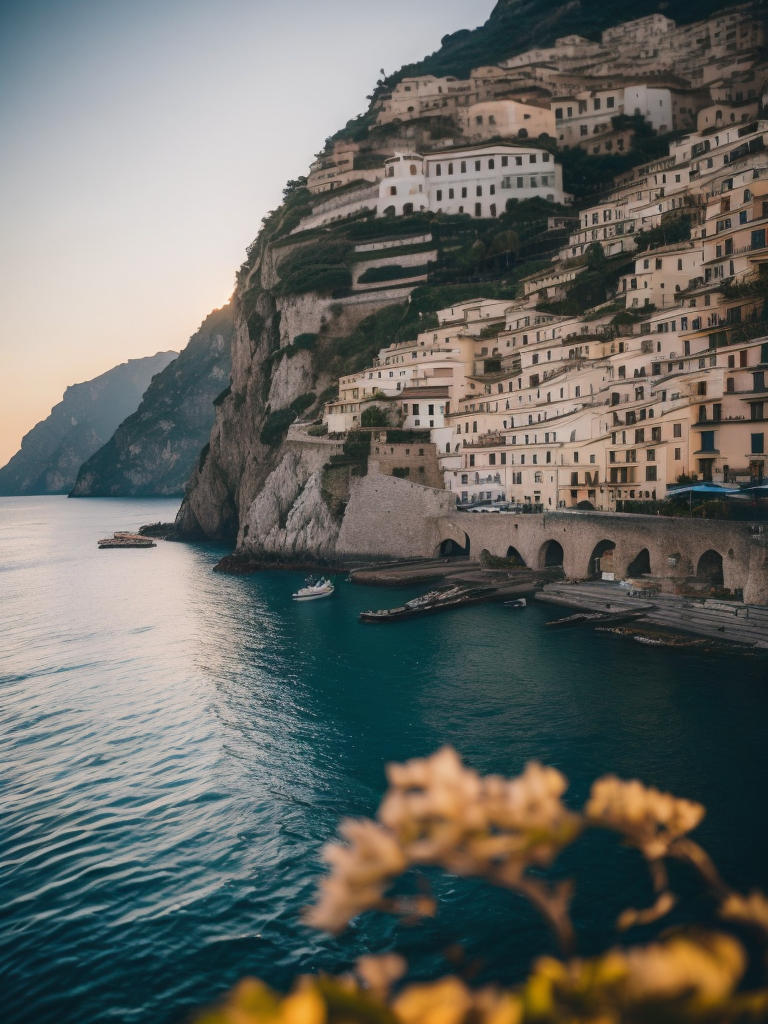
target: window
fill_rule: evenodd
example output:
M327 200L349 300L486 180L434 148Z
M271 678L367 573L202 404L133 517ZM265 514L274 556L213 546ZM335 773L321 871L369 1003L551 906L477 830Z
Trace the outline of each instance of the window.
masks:
M657 465L647 465L646 468L646 474L645 472L646 481L657 481Z
M437 163L436 168L436 175L439 176L442 174L442 165Z
M469 464L472 468L475 464L475 456L474 454L470 454L469 459Z
M481 161L476 159L475 164L475 171L480 171L481 169Z
M517 177L516 182L517 180L517 187L519 188L523 188L524 186L524 178L522 177Z
M466 161L461 161L461 163L460 167L461 173L466 173L467 165L466 166Z
M497 213L497 209L496 204L491 204L490 207L490 216L492 217L496 217Z
M563 117L563 108L557 108L556 107L555 112L556 119L561 120Z
M734 378L730 377L726 379L726 392L733 393L735 389L735 382Z
M615 104L615 97L611 96L606 98L606 104L607 108L614 108Z
M681 461L681 448L678 447L674 449L674 460L677 461Z
M419 414L419 405L417 404L413 404L412 408L412 412L414 416L418 416Z
M656 451L653 449L647 449L646 452L646 460L650 462L656 461Z
M495 160L492 158L488 160L488 169L491 170L495 169ZM494 123L496 122L491 122Z
M764 454L764 433L753 433L751 436L751 454Z
M588 126L586 125L581 125L580 128L580 135L583 136L587 136L588 134Z
M751 246L752 250L765 248L766 244L766 231L764 227L763 229L755 230L751 232Z
M502 156L501 159L501 166L503 167L507 167L509 159L508 156Z
M595 111L600 110L601 108L601 99L599 98L595 98L593 102L593 106Z
M475 206L475 216L477 217L481 217L482 215L482 204L480 203L476 203Z
M491 195L495 195L496 187L495 189L495 184L491 183L489 187L489 192Z
M703 431L699 434L701 439L700 450L703 452L715 452L715 431Z
M461 192L461 198L467 198L468 192L467 187L462 187Z
M494 453L490 453L489 456L489 465L492 466L496 465L496 454Z
M758 421L764 418L764 402L754 402L750 404L750 418L754 421Z
M448 198L453 200L455 192L454 188L449 188L448 193Z
M655 263L655 269L659 270L664 268L663 267L663 260L660 258L656 258Z
M644 443L645 439L645 432L644 428L639 428L635 430L635 443Z
M442 190L438 189L436 192L436 197L437 201L441 201L442 199L443 194Z
M482 196L483 192L482 191L482 187L483 186L480 185L476 186L476 196Z
M530 182L530 187L534 189L538 187L537 181L537 177L531 177Z
M451 175L454 173L454 167L453 163L449 163L448 166L448 174Z
M673 426L673 435L675 438L682 437L682 423L675 423Z
M662 438L661 433L661 427L653 427L651 431L652 438L651 438L653 442L660 442Z
M483 123L483 119L482 115L477 115L475 121L476 119L476 125L482 125Z

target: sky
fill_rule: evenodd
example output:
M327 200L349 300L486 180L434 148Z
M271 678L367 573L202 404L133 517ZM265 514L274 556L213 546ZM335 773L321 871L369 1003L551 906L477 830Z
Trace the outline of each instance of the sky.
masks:
M484 23L495 0L327 0L322 4L291 0L0 0L0 466L18 450L22 435L47 414L70 384L87 380L126 360L182 347L210 310L226 302L234 287L234 275L265 214L279 204L284 182L304 173L327 137L364 110L381 68L388 73L437 49L444 34Z

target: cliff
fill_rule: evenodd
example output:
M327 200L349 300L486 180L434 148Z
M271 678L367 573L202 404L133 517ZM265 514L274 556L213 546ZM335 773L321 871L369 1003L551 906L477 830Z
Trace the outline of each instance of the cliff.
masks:
M0 495L45 494L62 494L70 491L82 463L101 447L122 420L136 409L152 378L163 370L178 354L168 350L146 358L130 360L87 382L73 385L66 389L62 401L52 409L50 415L25 435L19 451L0 471Z
M233 308L229 303L208 316L177 358L155 377L139 405L117 428L112 436L81 466L71 493L72 497L168 495L181 494L201 449L207 441L214 419L214 402L226 387L230 372L230 350L233 332Z

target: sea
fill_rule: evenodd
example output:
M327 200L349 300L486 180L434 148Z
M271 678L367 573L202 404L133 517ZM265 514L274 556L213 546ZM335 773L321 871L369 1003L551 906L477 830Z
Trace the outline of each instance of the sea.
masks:
M160 542L151 550L97 550L98 538L175 517L178 500L0 498L0 993L5 1023L184 1022L248 974L285 990L296 974L347 970L358 955L398 948L408 957L413 977L429 978L470 964L473 977L518 981L538 954L555 951L545 925L521 897L477 881L431 872L402 884L435 893L438 913L424 922L399 921L379 913L364 914L335 939L311 930L300 921L322 870L320 851L345 816L373 815L385 787L384 765L453 745L476 770L513 775L533 758L558 767L569 778L568 803L581 806L595 777L614 772L704 803L708 814L696 833L730 883L744 892L768 885L768 663L764 656L709 655L643 646L616 635L544 628L554 609L531 602L524 611L489 605L381 626L358 623L360 610L389 606L418 593L358 587L339 575L332 600L292 603L303 574L275 571L237 577L212 572L225 546ZM621 908L651 903L651 889L640 857L608 833L584 835L559 861L552 874L577 879L573 910L580 952L588 955L617 941L614 922ZM695 878L682 869L673 875L682 897L673 920L712 914Z

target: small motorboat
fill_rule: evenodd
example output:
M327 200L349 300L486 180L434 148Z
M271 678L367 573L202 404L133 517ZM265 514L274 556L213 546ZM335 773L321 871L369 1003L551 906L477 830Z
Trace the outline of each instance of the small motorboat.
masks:
M306 585L291 596L297 601L306 601L329 597L334 593L335 587L331 582L323 577L317 579L310 577L305 581Z
M527 603L525 598L519 598L521 599L512 600L503 602L503 606L509 608L518 609L527 607Z

